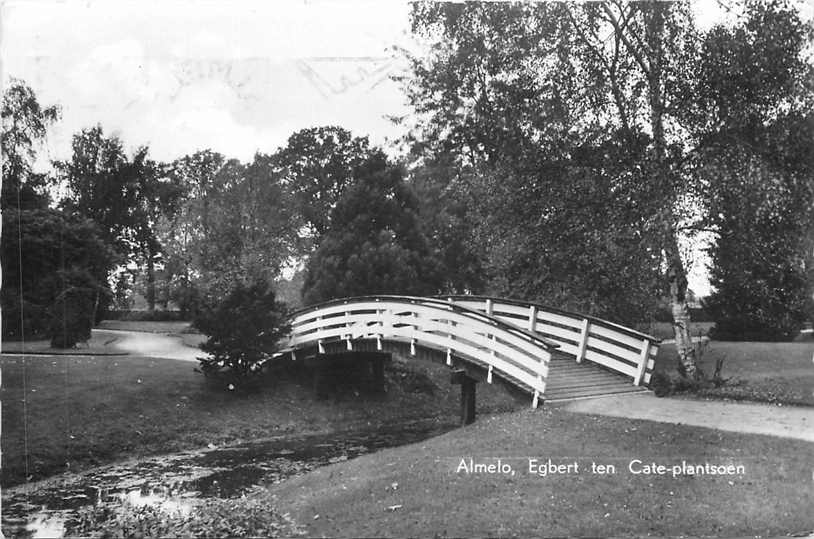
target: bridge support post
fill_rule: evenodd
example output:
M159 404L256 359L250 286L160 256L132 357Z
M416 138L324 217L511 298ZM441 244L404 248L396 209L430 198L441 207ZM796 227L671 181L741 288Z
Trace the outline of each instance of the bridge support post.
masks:
M461 384L461 424L466 425L474 423L476 415L476 385L478 380L467 375L466 370L454 370L451 376L451 384Z
M370 365L371 365L372 383L372 391L379 393L384 393L385 389L384 366L385 359L389 359L390 354L375 353L369 355Z

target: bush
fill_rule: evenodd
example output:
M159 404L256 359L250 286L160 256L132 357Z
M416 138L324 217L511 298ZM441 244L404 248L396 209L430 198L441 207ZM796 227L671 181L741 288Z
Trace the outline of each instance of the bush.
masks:
M50 321L47 307L19 297L18 289L3 290L2 315L2 339L16 341L26 339L46 338L50 331Z
M211 297L202 307L193 324L209 339L199 347L205 352L211 354L212 358L199 358L202 372L208 376L223 372L242 380L260 373L263 366L271 357L280 339L289 333L288 314L285 304L277 301L273 290L266 282L259 281L248 285L239 282L221 301Z
M58 294L50 308L50 325L51 347L56 348L73 348L77 343L89 340L95 322L94 318L97 304L103 293L91 275L84 271L76 270L58 273L62 291Z

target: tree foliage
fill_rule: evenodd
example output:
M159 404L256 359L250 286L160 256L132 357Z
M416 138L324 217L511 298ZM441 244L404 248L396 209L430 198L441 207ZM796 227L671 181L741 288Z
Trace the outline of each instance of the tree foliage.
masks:
M347 187L352 183L355 170L373 156L381 156L381 151L370 147L367 137L354 137L348 130L335 126L324 126L300 130L290 136L285 146L273 154L272 159L274 166L279 170L284 184L291 192L296 209L304 224L309 227L315 244L325 234L331 225L330 218L333 209Z
M195 320L195 326L209 338L200 346L203 351L209 353L212 357L200 358L202 371L208 375L224 372L241 380L260 373L263 366L271 358L279 340L289 332L287 310L284 304L277 301L273 290L267 283L260 281L246 284L237 280L226 296L204 304Z
M107 137L100 126L82 130L72 138L72 159L56 164L61 180L68 189L69 195L62 200L62 207L90 219L98 224L105 240L118 254L120 264L133 263L144 268L147 276L146 298L151 311L155 305L155 267L162 250L156 226L161 216L175 210L180 192L179 188L164 172L164 167L149 158L148 147L138 148L131 157L127 156L121 140L116 136Z
M699 229L723 229L711 209L717 206L733 228L747 229L754 215L722 200L737 198L736 191L709 175L714 166L721 178L730 158L733 165L758 164L770 154L780 156L758 168L774 171L754 180L753 189L797 212L779 228L768 224L747 243L748 233L732 234L732 245L765 243L778 234L799 239L791 249L778 247L790 241L773 239L772 256L755 265L794 268L798 276L777 283L785 301L804 296L801 275L811 271L801 260L803 239L811 237L802 208L811 206L806 193L788 183L810 184L810 174L793 162L812 152L804 150L805 129L796 141L777 130L771 136L786 148L774 145L758 159L743 160L743 149L766 147L765 127L810 99L811 91L810 64L800 54L811 37L795 10L784 2L744 2L742 21L734 28L715 27L703 35L695 28L689 2L612 2L580 3L414 3L411 12L413 33L426 41L429 54L410 58L411 70L403 79L408 98L418 117L410 136L415 159L422 164L452 158L452 185L468 202L468 222L473 223L466 246L468 257L485 270L485 290L568 306L624 322L645 318L662 294L670 297L681 366L690 377L698 376L689 330L686 263L680 247ZM785 179L784 196L769 194L782 168L796 167L795 180ZM787 129L805 116L785 122Z
M45 176L32 172L32 164L36 156L36 147L45 137L47 128L59 118L59 109L55 106L44 107L39 104L33 91L22 81L13 78L3 95L2 108L2 135L0 135L0 152L2 156L2 193L0 197L3 209L11 207L26 209L42 208L48 205L48 198L45 192Z
M487 285L480 249L470 243L470 232L483 224L475 219L475 202L463 184L451 156L441 156L415 167L409 175L409 184L418 200L418 223L428 243L431 255L440 265L442 293L482 293Z
M298 230L300 221L290 193L284 185L272 157L257 153L251 163L245 165L236 160L228 160L220 154L206 150L179 159L172 166L172 175L183 190L179 210L161 222L161 240L167 246L166 267L171 284L173 297L183 310L195 311L195 305L206 295L224 296L235 280L249 282L259 280L270 282L278 276L281 268L298 250Z
M425 295L438 293L440 285L439 267L432 256L417 220L417 201L403 180L403 173L400 168L389 165L383 156L374 156L358 169L352 183L338 201L331 214L331 226L323 236L319 246L307 262L303 296L305 304L313 304L335 298L372 294L392 294Z
M687 111L699 143L695 163L702 178L707 211L704 224L717 234L710 251L712 260L711 281L716 290L705 304L716 323L714 337L730 339L773 340L793 338L811 312L814 223L814 152L810 151L814 133L814 67L805 58L813 30L802 22L794 9L782 2L748 4L738 23L732 28L714 27L703 42L695 94L699 97Z
M672 213L676 200L675 148L664 138L663 113L670 108L675 93L664 91L665 81L683 66L687 9L646 4L480 3L453 4L416 3L411 14L414 33L430 42L430 55L411 58L411 75L405 79L408 98L419 116L412 146L417 157L432 161L449 154L456 157L458 191L468 202L472 227L468 245L485 270L487 290L576 308L623 322L646 320L663 285L657 285L659 258L675 250L676 217ZM647 46L654 33L675 38L675 44L658 48ZM684 272L677 254L671 258L678 274Z
M4 338L25 338L51 336L55 345L72 346L78 340L87 340L99 306L107 300L106 273L112 262L112 255L100 236L100 232L93 223L78 216L49 208L50 200L46 188L45 176L33 172L37 146L44 140L47 127L59 117L57 107L42 107L31 89L21 81L13 80L3 96L2 113L2 164L3 178L2 201L2 240L0 244L0 260L2 264L2 331Z
M93 322L98 306L104 304L109 293L105 279L114 255L102 239L94 223L53 209L19 210L9 208L3 211L3 238L0 258L3 262L3 336L15 338L49 335L51 330L59 331L60 325L54 318L66 320L59 303L73 293L69 289L80 288L91 303L84 302L76 317ZM70 306L73 313L77 306ZM66 323L71 324L71 317Z

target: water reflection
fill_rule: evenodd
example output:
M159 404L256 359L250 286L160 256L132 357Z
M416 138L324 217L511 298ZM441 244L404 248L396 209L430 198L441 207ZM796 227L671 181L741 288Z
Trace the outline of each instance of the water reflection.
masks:
M104 505L115 508L128 504L138 507L150 507L170 513L188 515L197 499L238 497L255 485L271 485L290 477L330 463L352 458L371 451L420 441L453 429L456 425L431 422L418 422L374 431L358 431L306 436L295 436L260 442L246 443L226 448L191 452L151 458L138 462L108 466L71 477L58 477L38 483L3 490L2 531L8 537L60 537L64 535L66 525L79 509L92 505Z
M118 496L122 503L123 502L135 507L151 507L164 512L174 514L189 515L192 509L192 503L174 498L166 496L164 492L143 488L142 489L132 490Z
M33 520L27 523L25 528L26 536L34 538L46 538L63 537L65 530L66 514L62 511L43 511L36 514Z

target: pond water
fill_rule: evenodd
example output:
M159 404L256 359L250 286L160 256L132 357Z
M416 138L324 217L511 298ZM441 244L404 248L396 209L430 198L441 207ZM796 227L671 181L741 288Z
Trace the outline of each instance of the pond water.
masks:
M127 503L183 512L189 510L196 499L238 497L255 485L272 485L285 479L331 463L349 459L383 448L415 443L451 430L454 425L426 421L395 425L373 431L350 431L279 438L271 440L149 458L134 462L107 466L76 475L55 477L38 483L4 489L2 503L2 532L9 537L62 537L65 533L65 525L79 509L95 504L121 505Z

